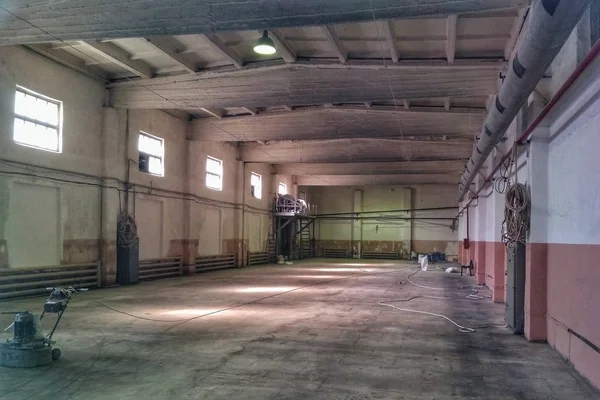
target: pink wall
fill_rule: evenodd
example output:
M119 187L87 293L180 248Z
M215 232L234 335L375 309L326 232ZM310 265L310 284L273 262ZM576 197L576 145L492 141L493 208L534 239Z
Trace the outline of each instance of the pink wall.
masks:
M600 345L600 291L598 287L600 280L600 245L554 244L547 244L547 309L546 327L548 342L568 360L575 365L578 370L594 384L600 388L600 355L570 332L569 328L596 345Z

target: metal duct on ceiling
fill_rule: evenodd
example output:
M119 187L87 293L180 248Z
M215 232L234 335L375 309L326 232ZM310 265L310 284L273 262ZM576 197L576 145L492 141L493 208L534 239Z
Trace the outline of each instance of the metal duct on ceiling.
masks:
M514 57L511 61L510 66L501 88L489 112L475 149L461 178L458 195L458 202L463 200L477 174L494 148L502 138L520 109L524 106L527 100L566 41L589 4L591 0L539 0L534 2L530 14L530 21L522 41Z

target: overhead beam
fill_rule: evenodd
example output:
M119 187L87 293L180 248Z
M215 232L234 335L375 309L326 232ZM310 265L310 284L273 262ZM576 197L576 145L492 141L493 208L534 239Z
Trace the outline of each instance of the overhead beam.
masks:
M397 63L399 60L399 56L397 47L396 42L396 38L395 33L393 27L393 22L388 20L382 23L388 47L390 51L391 58L394 63Z
M258 110L257 108L249 107L242 107L242 109L246 110L248 112L252 115L256 115L258 114Z
M277 174L288 175L374 175L401 174L407 173L414 174L456 174L460 175L464 169L464 161L460 160L456 161L421 161L399 162L369 162L347 163L297 163L275 164L275 170Z
M133 60L128 52L114 44L109 42L103 42L94 40L92 41L79 41L78 44L91 50L103 57L138 76L145 78L151 78L153 75L152 67L146 63L140 60Z
M285 163L373 162L394 161L458 160L467 160L472 152L473 142L390 140L392 139L335 139L329 140L283 141L267 142L263 145L253 142L245 142L239 144L241 160L247 162L272 163L278 164Z
M127 2L120 0L103 0L90 7L90 0L73 0L58 2L49 2L45 0L9 0L0 9L0 45L21 44L62 40L86 40L104 38L121 38L212 33L221 31L258 30L298 26L310 26L365 21L376 19L391 19L482 12L528 5L530 0L449 0L441 2L437 0L417 1L413 0L333 1L312 0L296 1L266 0L233 1L195 0L190 1L172 0L154 0Z
M395 175L372 175L368 176L356 175L303 175L297 176L297 185L302 186L359 186L382 185L456 185L456 181L461 174L412 175L410 174L397 174Z
M237 54L230 48L220 39L215 35L217 34L208 33L204 35L208 41L210 45L228 59L230 60L230 62L238 68L242 68L244 64L242 57Z
M61 49L55 48L50 44L36 44L32 45L27 45L27 48L52 60L63 65L81 73L87 76L105 83L107 82L107 73L100 68L92 65L88 65L81 59L68 52Z
M456 35L457 23L458 15L449 15L447 19L446 28L446 57L449 64L454 63L455 58L456 46Z
M292 51L290 49L281 36L274 30L269 30L269 36L273 41L275 45L276 50L286 63L291 63L295 62L297 58L296 54ZM262 30L258 32L262 34Z
M219 119L223 118L224 114L224 110L223 109L211 108L201 108L201 110Z
M181 66L185 70L188 72L193 73L197 72L198 69L195 63L186 59L182 54L183 51L177 48L177 44L175 43L175 39L166 37L153 37L149 38L146 38L146 40L162 53L168 56Z
M450 112L443 112L439 108L426 111L395 109L388 107L381 109L378 105L368 109L361 106L336 106L332 108L308 108L286 113L262 113L256 116L240 116L223 118L217 121L200 119L194 121L192 127L192 137L197 140L232 141L232 134L244 141L295 140L306 140L340 138L386 138L444 136L454 139L461 139L469 140L479 132L485 118L485 109L461 112L459 108Z
M221 73L201 73L159 78L136 82L121 82L110 85L113 106L119 108L177 108L190 109L208 107L274 107L284 104L290 107L314 104L337 103L361 103L366 100L389 100L391 88L397 98L466 97L487 96L497 91L499 64L482 64L477 68L454 66L450 67L436 66L405 66L401 68L389 68L385 74L374 73L370 67L348 67L339 64L333 69L331 65L315 67L295 63L244 71Z
M341 63L345 63L348 59L348 53L344 49L340 41L339 40L337 35L331 26L322 26L322 31L339 59Z

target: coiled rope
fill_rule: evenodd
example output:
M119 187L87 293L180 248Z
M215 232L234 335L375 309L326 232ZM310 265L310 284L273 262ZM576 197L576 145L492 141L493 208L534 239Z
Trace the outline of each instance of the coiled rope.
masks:
M516 165L518 161L516 146L513 150L511 171L508 176L510 176L514 167L515 184L511 184L509 180L509 185L506 190L505 201L505 216L502 227L502 239L506 247L513 247L520 243L526 244L526 234L529 228L531 201L528 187L524 184L518 182Z

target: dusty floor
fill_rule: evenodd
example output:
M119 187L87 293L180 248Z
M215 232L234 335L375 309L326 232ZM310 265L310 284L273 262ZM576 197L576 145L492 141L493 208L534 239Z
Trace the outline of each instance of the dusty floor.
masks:
M361 263L318 260L286 266L268 266L219 272L147 283L133 287L101 290L78 294L73 300L55 337L64 357L48 367L21 370L0 368L0 399L422 399L567 399L572 400L600 398L548 345L529 343L501 328L492 327L477 329L476 333L462 333L448 321L438 317L409 313L378 305L379 301L408 298L418 295L449 297L453 300L419 298L394 305L401 307L443 314L466 326L503 324L503 305L492 304L490 300L469 300L464 297L471 292L459 286L475 283L473 278L444 274L440 270L415 275L412 279L419 284L446 288L442 290L424 289L408 283L407 276L415 270L415 265L404 263ZM40 309L43 298L0 303L0 311ZM140 319L110 310L97 303L144 318ZM10 324L11 316L0 315L0 324Z

